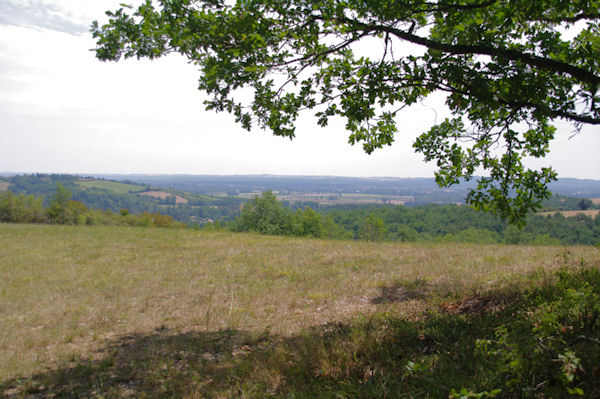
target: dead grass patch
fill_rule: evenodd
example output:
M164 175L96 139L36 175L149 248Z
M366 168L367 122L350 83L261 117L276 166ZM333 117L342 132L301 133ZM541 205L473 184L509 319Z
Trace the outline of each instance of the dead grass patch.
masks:
M164 200L170 197L174 196L175 198L175 203L178 204L187 204L189 201L185 198L168 192L162 191L144 191L146 192L142 192L138 193L138 195L161 199Z
M553 215L559 213L566 217L575 217L579 214L585 214L583 215L594 217L600 213L600 210L596 209L589 209L587 210L580 210L564 211L542 212L538 213L538 215L546 216L547 215Z

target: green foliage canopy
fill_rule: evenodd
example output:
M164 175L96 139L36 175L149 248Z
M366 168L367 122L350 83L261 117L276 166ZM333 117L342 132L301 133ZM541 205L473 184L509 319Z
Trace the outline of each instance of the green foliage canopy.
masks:
M361 237L368 241L378 241L382 239L386 231L383 219L377 216L372 212L371 212L364 222L361 232Z
M27 196L23 194L15 195L10 191L0 192L0 222L11 223L41 223L45 221L45 215L41 198L36 198L32 195Z
M276 196L270 190L244 204L240 216L233 221L230 228L234 231L245 232L256 232L269 235L277 235L300 236L320 238L339 238L345 236L342 228L335 223L331 217L322 215L307 206L304 210L299 209L294 213L278 201Z
M234 225L234 230L239 231L249 231L258 232L262 234L277 235L283 235L291 230L291 216L288 210L281 205L277 200L275 195L270 191L266 191L260 197L256 196L253 200L246 203L243 208L240 216Z
M322 127L334 116L345 119L350 144L361 143L367 153L393 143L400 110L436 92L444 92L452 117L436 124L416 140L414 148L439 167L435 178L442 187L473 178L476 171L487 171L466 199L472 206L498 214L514 223L522 223L526 214L550 194L546 185L557 177L553 168L528 169L523 162L527 157L544 157L555 132L553 121L559 118L571 123L576 132L584 124L600 124L600 0L428 0L173 0L147 1L134 10L127 6L109 14L107 25L92 24L92 32L97 41L96 54L100 60L119 60L122 56L154 59L173 52L182 54L200 68L199 89L209 94L207 109L230 112L249 131L253 125L270 130L276 135L294 138L296 120L301 110L312 109ZM376 56L359 52L358 44L382 49ZM406 42L423 49L406 54ZM254 93L251 99L240 91L244 88Z
M71 191L64 187L62 184L58 183L56 187L56 192L54 196L50 199L50 205L47 211L49 220L53 223L62 224L68 223L69 219L69 202L73 196Z

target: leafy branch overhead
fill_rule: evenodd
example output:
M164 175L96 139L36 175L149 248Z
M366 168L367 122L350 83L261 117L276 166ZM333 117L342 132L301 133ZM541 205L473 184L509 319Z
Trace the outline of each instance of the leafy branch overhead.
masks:
M557 177L551 167L532 171L522 164L527 157L545 157L554 134L553 120L561 119L571 123L577 132L585 124L600 125L600 0L520 0L294 0L148 0L136 9L126 6L109 14L109 22L101 27L96 21L91 28L97 41L96 56L102 60L118 60L122 57L157 58L170 53L180 53L200 68L199 89L209 94L208 109L231 112L246 130L254 126L270 130L276 135L294 138L296 120L302 110L312 109L322 127L333 117L344 118L351 144L361 143L367 153L393 143L398 127L399 111L435 92L443 92L452 115L417 138L413 148L438 165L437 182L444 187L487 171L466 200L474 207L491 211L519 224L549 193L546 185ZM254 95L250 98L240 90L249 88Z

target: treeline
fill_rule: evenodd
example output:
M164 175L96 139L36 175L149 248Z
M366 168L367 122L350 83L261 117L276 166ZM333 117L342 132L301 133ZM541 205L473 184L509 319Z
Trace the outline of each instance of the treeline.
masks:
M117 213L107 209L103 210L89 209L81 202L73 200L71 191L67 189L59 183L55 190L55 194L48 199L48 205L46 206L42 197L22 194L15 194L11 191L0 192L0 222L9 223L24 223L90 225L109 225L171 227L183 226L179 223L174 221L173 217L155 212L144 212L140 214L131 214L125 207Z
M488 244L575 245L595 245L600 243L600 215L592 217L583 214L567 218L560 214L544 216L531 215L525 228L519 229L485 212L479 212L462 205L428 205L411 208L403 206L362 206L352 205L323 208L317 212L309 207L293 211L280 203L272 192L268 191L245 204L239 217L224 227L236 231L256 232L264 234L350 239L374 241L433 242L459 242ZM214 228L216 225L209 225L205 228Z
M465 205L439 205L432 204L411 208L400 206L391 206L369 207L349 206L321 210L347 231L350 231L356 240L364 236L365 223L377 227L376 239L397 241L456 242L517 244L564 245L594 245L600 242L600 215L593 217L582 214L567 218L559 213L545 216L530 215L525 228L519 229L487 213L476 211Z
M413 207L399 206L348 205L320 208L316 210L307 206L300 209L292 209L277 200L276 196L269 191L245 203L240 214L238 201L222 207L212 205L210 216L190 205L155 205L151 211L138 212L122 207L116 211L111 208L95 209L76 199L70 189L59 183L54 186L52 195L43 197L7 191L0 193L0 222L105 225L153 226L167 227L179 225L178 218L196 228L213 229L225 229L241 232L255 232L263 234L378 241L429 242L462 242L486 244L593 245L600 244L600 214L593 217L582 214L568 218L559 213L544 216L531 215L525 228L521 230L485 212L477 212L464 205L429 205ZM593 206L587 201L556 197L553 206L570 209L574 207L587 208ZM85 195L94 196L96 189L84 190ZM233 198L224 198L225 203ZM94 203L104 204L97 199ZM216 222L203 224L211 220Z
M341 227L335 223L331 217L322 215L308 207L294 211L282 205L270 190L260 195L245 204L239 217L235 218L227 227L232 231L241 232L257 232L262 234L275 235L303 236L321 238L342 238L346 235Z
M71 175L49 174L36 174L34 175L20 175L5 179L11 184L10 189L13 193L18 194L32 195L42 198L44 206L48 206L50 198L55 194L57 185L61 185L72 193L72 200L83 203L87 208L94 209L106 209L117 213L122 209L128 209L131 213L158 212L158 204L156 200L148 197L144 197L128 194L115 193L105 189L81 187L76 183L80 177Z
M598 205L594 204L592 200L585 198L568 197L559 195L554 195L549 198L543 201L541 211L562 211L577 210L600 209L600 204Z

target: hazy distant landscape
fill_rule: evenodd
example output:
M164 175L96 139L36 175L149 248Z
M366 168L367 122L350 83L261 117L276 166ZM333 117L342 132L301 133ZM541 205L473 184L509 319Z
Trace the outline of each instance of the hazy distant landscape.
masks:
M6 198L0 210L0 221L20 221L16 208L31 206L34 200L39 202L37 210L30 209L30 213L44 213L41 208L50 206L60 185L74 202L62 204L68 214L68 224L82 224L171 225L175 223L194 228L260 232L270 234L342 239L413 242L463 242L476 243L594 245L600 241L599 208L598 181L569 179L556 183L554 196L543 202L537 213L530 215L527 225L521 230L486 212L476 211L462 203L470 185L464 184L452 189L438 189L432 179L380 179L284 176L121 176L116 180L108 180L109 176L37 175L4 176L3 188ZM272 194L265 204L273 214L270 226L254 224L241 226L244 216L267 193Z
M206 194L229 193L258 193L270 190L277 192L328 194L340 193L344 194L363 194L409 196L415 198L410 203L424 204L433 202L446 203L464 202L466 192L477 184L473 181L441 189L432 178L405 178L383 177L365 178L333 176L289 176L267 175L132 175L97 174L91 176L103 179L134 182ZM589 198L600 197L600 180L563 178L550 184L551 191L558 195Z

